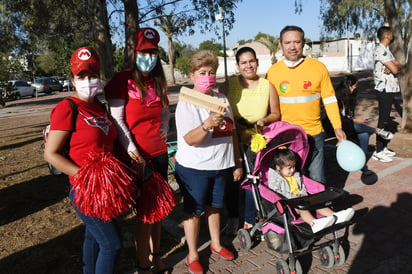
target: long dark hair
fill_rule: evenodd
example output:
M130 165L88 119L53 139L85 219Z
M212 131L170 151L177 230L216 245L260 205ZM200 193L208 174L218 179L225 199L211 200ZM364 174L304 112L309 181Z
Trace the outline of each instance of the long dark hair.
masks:
M354 113L356 105L356 89L352 92L350 91L350 87L354 85L358 82L358 80L355 76L351 75L347 75L342 81L339 85L336 90L336 97L337 97L340 109L344 108L345 109L345 113L343 115L348 118L352 118L354 115Z
M154 83L155 89L157 94L161 100L162 106L166 106L167 90L167 81L161 64L160 57L158 57L156 65L153 69L149 74ZM136 84L140 93L141 97L141 103L144 99L146 94L147 88L144 84L144 77L141 71L137 70L136 59L136 54L134 54L132 72L132 77Z

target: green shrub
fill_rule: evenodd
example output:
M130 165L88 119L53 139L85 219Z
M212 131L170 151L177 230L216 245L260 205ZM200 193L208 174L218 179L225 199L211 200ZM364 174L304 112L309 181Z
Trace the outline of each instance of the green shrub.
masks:
M189 70L189 63L190 59L186 57L178 57L176 60L176 69L178 69L183 75L188 76L190 71Z

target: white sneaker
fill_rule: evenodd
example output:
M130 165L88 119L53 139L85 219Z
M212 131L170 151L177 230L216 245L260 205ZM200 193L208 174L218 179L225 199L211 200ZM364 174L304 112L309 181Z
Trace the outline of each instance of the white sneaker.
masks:
M390 132L383 129L378 129L377 135L378 135L384 139L386 140L390 140L393 139L394 136L393 133Z
M347 208L349 209L338 211L340 212L337 212L333 215L337 217L336 224L349 221L350 220L353 218L355 212L353 208Z
M395 152L391 150L386 147L383 149L383 151L385 154L386 155L390 157L394 157L396 154Z
M392 162L392 158L386 155L384 151L382 149L382 151L378 153L375 151L372 156L372 157L374 160L378 160L382 162Z
M333 216L326 216L328 217L323 217L318 219L314 219L313 223L311 224L311 228L314 234L328 227L332 226L335 222L335 217Z

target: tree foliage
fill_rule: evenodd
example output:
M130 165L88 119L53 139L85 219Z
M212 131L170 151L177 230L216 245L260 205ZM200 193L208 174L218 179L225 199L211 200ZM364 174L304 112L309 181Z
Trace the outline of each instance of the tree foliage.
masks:
M176 68L183 74L187 76L187 74L188 76L190 71L189 66L190 58L186 57L178 57L176 60Z
M147 0L145 1L139 1L140 10L139 20L139 24L143 24L149 21L161 18L163 13L165 12L169 14L172 13L185 20L188 26L186 30L187 34L191 35L195 33L194 26L199 27L201 33L208 32L214 32L220 38L221 33L220 28L220 22L218 25L215 15L220 13L223 11L225 15L225 29L228 31L232 29L235 21L235 11L238 3L242 2L242 0L221 0L217 1L203 0L193 0L189 1L183 0L172 0L168 1L162 0Z
M88 44L92 41L91 34L88 22L88 16L86 2L81 0L47 0L43 1L23 0L3 0L0 5L1 20L0 29L0 51L6 54L14 53L20 55L20 58L27 57L29 64L29 69L34 71L38 74L47 72L64 75L68 73L68 62L72 53L75 48ZM54 55L58 60L46 63L44 62L50 54Z
M194 35L195 25L199 26L201 32L212 31L219 37L221 24L216 22L215 14L220 13L222 8L225 13L225 27L228 32L233 27L235 6L243 0L220 1L200 0L105 0L2 0L0 4L0 54L7 56L15 54L28 60L28 69L39 76L43 74L69 75L69 60L74 50L81 46L93 46L101 55L104 79L110 77L115 65L112 60L115 48L112 44L111 38L113 34L120 34L126 47L124 53L124 68L129 67L133 51L134 34L139 26L150 25L156 20L160 21L167 14L172 14L189 26L185 29L181 28L174 30L176 35ZM109 10L105 4L111 5Z
M255 37L255 41L256 41L262 44L268 48L272 57L272 63L274 63L276 62L275 55L278 50L279 46L279 37L275 37L271 35L259 32Z
M245 44L253 42L253 39L250 39L246 40L242 39L238 41L238 43L241 47L241 45L245 45Z
M354 32L359 30L363 31L365 35L373 36L377 28L383 24L384 16L383 1L375 1L369 0L365 1L343 0L321 0L321 8L320 12L323 23L323 30L322 34L336 32L339 38L340 37L345 34Z
M207 40L202 42L199 44L199 50L209 50L213 51L216 55L221 56L223 56L223 47L222 45L211 40Z
M19 58L16 54L11 56L0 52L0 81L4 81L9 80L9 78L17 79L21 79L28 80L29 76L24 74L23 71L23 67L21 63L19 62Z
M162 8L158 8L162 11L160 15L154 22L155 26L159 27L166 36L168 40L168 57L170 70L171 80L174 85L175 83L174 67L175 61L175 49L173 41L173 37L183 33L189 28L194 25L194 21L185 19L185 17L180 16L172 12L167 14Z

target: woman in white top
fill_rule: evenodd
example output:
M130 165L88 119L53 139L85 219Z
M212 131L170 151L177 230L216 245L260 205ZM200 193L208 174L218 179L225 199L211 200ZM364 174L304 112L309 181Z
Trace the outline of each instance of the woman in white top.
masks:
M190 273L203 273L203 269L199 261L199 255L197 251L197 244L200 227L200 217L204 212L208 222L211 240L210 250L226 260L234 260L234 254L222 246L220 240L220 209L224 204L225 183L240 179L242 174L241 161L234 161L240 157L237 142L234 146L234 127L232 111L229 106L224 115L219 114L183 101L179 101L175 112L178 147L176 158L176 178L184 197L184 210L185 214L184 227L189 253L186 260ZM194 90L217 98L227 103L227 97L211 90L216 84L216 73L218 65L218 58L213 52L205 50L194 54L190 61L190 74L194 84Z

